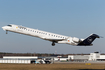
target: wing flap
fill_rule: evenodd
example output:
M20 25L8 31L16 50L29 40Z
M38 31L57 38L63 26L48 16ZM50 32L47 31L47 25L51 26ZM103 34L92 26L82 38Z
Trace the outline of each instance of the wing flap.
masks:
M57 42L58 41L62 41L66 39L59 39L47 38L43 38L44 40L53 41Z

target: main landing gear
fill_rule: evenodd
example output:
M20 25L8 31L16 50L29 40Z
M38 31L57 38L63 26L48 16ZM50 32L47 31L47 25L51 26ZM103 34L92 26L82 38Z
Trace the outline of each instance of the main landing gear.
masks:
M55 42L52 42L52 46L55 46Z

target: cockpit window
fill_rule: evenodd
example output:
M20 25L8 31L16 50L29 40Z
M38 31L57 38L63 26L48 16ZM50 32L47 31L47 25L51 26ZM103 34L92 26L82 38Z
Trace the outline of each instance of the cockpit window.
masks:
M12 27L12 25L8 25L6 26Z

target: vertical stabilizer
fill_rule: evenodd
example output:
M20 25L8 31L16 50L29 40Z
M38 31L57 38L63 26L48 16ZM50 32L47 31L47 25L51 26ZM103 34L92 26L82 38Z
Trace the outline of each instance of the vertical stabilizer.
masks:
M78 46L86 46L93 45L91 43L97 38L101 38L96 34L92 34L87 38L83 40L83 41L78 44Z

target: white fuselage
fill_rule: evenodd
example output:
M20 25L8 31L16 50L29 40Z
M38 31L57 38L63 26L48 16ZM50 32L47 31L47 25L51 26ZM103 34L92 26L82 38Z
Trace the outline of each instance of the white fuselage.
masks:
M4 30L13 32L22 34L31 36L40 38L46 40L57 43L63 43L64 45L64 43L72 45L78 45L79 42L83 40L80 40L80 39L73 37L74 38L66 36L53 33L43 31L36 29L29 28L25 27L12 24L7 26L2 27L3 29Z

